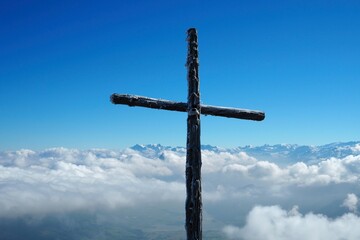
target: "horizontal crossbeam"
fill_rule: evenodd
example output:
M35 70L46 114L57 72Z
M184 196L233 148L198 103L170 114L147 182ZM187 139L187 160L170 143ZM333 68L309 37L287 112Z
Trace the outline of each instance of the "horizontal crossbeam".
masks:
M157 109L161 109L174 111L187 112L188 104L183 102L177 102L166 100L145 97L141 96L122 94L112 94L110 99L113 104L122 104L130 106L137 106ZM206 115L220 116L224 117L251 120L260 121L264 120L265 116L265 112L243 109L233 108L214 106L204 105L200 105L201 110L201 114Z

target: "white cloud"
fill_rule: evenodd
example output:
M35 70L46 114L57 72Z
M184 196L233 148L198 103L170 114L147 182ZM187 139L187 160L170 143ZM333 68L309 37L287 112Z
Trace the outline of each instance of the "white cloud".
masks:
M60 148L54 148L42 151L22 150L11 152L0 152L0 216L17 216L27 214L43 214L55 212L69 212L81 209L114 208L126 207L148 202L162 203L167 202L174 202L178 204L183 204L185 199L185 157L186 153L183 149L177 150L166 149L159 152L152 150L142 152L131 149L116 151L103 149L83 150ZM221 203L225 206L236 206L239 201L243 210L250 210L254 204L297 204L301 207L319 207L324 204L329 210L335 206L341 210L341 200L349 191L359 195L356 187L359 181L360 171L360 156L354 156L350 155L341 159L331 158L312 165L301 162L281 166L271 162L258 160L243 152L229 152L204 150L202 154L203 166L203 197L206 207ZM348 207L355 202L350 200L342 205Z
M235 172L253 179L261 179L281 184L312 185L316 184L323 185L334 183L351 183L359 181L360 167L360 156L354 156L350 155L342 159L332 158L320 162L316 164L308 165L302 162L298 162L284 167L281 167L273 163L266 161L257 161L254 163L249 164L237 163L224 164L223 169L224 172Z
M356 213L357 211L358 198L355 194L351 193L347 195L347 197L344 201L342 205L343 206L349 209L349 211L351 211Z
M349 148L354 152L356 153L360 152L360 143L355 144L353 147Z
M247 216L245 227L240 228L233 226L228 226L224 227L223 231L229 239L254 240L290 240L321 240L325 239L330 240L356 240L360 238L360 218L352 213L348 213L334 219L332 219L320 214L309 213L305 215L300 214L296 207L288 211L283 209L278 206L255 206Z
M1 154L0 161L0 216L17 216L25 214L43 214L55 212L66 212L84 209L125 207L143 202L156 201L183 201L185 188L182 179L175 179L170 181L162 180L162 178L173 174L165 162L158 159L147 159L135 152L128 150L117 152L105 150L94 150L84 151L60 148L36 152L23 150Z

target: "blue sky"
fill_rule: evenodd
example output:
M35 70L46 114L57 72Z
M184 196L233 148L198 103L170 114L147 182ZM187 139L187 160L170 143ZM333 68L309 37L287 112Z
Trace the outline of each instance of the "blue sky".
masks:
M359 140L359 131L360 47L360 3L356 1L75 1L0 1L0 149L7 150L24 148L39 149L62 146L73 148L121 148L138 143L160 143L164 145L186 145L186 114L112 105L108 98L113 92L134 94L179 101L186 101L187 89L185 61L186 55L186 30L190 27L197 27L199 36L201 97L204 104L263 110L267 114L264 122L255 122L206 116L202 118L202 143L229 147L250 144L255 145L281 143L318 144L341 141Z

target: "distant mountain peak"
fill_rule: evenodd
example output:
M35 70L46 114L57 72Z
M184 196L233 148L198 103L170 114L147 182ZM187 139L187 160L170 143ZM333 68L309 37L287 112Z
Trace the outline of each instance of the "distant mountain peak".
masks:
M242 147L241 146L234 148L225 148L209 145L201 145L201 149L218 153L223 152L237 153L244 152L250 156L257 158L259 160L263 160L275 162L280 164L284 162L316 162L333 157L342 158L349 155L360 155L360 141L352 141L348 142L338 142L317 146L309 145L287 144L275 144L273 145L267 144L260 146L247 145ZM141 144L137 144L129 148L135 151L141 152L144 156L156 157L164 160L164 151L182 152L182 153L186 152L186 147L178 147L164 146L160 144L149 144L145 145Z

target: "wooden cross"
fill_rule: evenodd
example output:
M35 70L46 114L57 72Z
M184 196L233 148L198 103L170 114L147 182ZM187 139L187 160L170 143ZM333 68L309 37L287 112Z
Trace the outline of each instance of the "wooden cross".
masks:
M111 102L115 104L124 104L130 106L137 106L175 111L188 112L187 125L187 143L186 166L186 190L187 196L185 205L186 211L186 224L187 240L202 240L202 207L201 184L201 163L200 128L200 114L260 121L266 117L264 112L241 109L204 105L200 103L199 83L198 68L199 64L198 57L198 45L197 32L195 28L191 28L187 31L188 37L188 52L186 65L188 70L187 76L188 84L188 99L187 103L164 100L132 95L114 94L111 95Z

